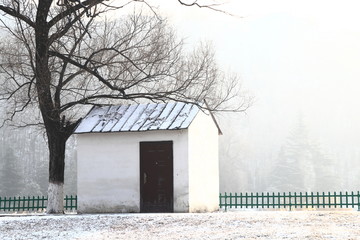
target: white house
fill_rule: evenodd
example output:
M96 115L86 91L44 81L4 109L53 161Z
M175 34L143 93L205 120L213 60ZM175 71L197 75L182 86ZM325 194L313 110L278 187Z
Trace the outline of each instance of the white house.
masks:
M94 107L81 122L75 131L77 135L78 173L78 211L83 213L98 212L197 212L214 211L218 209L219 199L219 173L218 150L218 135L222 133L212 115L201 110L195 105L176 102L157 104L144 104Z

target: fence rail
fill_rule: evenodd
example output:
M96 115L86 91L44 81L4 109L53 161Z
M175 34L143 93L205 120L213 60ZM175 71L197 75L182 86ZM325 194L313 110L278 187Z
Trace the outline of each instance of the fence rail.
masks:
M35 196L31 197L27 196L29 197L0 197L0 212L20 212L27 211L32 212L39 211L43 211L46 209L48 198L47 196L39 196L35 197ZM66 195L64 199L64 210L69 211L78 209L77 208L77 196L75 196L69 195L71 196Z
M220 208L224 208L226 210L229 208L289 208L290 210L296 208L356 208L360 211L360 192L330 193L320 192L312 193L279 193L249 193L221 194L219 196L219 204Z
M351 192L327 193L323 192L309 193L251 193L219 194L219 207L224 209L233 208L289 208L290 210L296 208L355 208L360 210L360 191L355 192ZM21 212L25 211L34 212L43 211L46 209L48 198L47 196L36 196L31 197L0 197L0 212ZM77 211L77 196L66 195L64 199L64 210L69 211Z

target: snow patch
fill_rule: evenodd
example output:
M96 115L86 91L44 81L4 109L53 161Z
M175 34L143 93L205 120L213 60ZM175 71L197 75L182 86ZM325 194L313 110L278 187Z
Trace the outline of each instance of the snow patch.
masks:
M67 239L87 240L92 239L101 240L124 239L128 240L143 239L171 239L255 239L259 240L280 239L359 239L360 233L360 213L356 211L254 211L239 211L237 212L224 212L193 214L186 213L176 214L113 214L40 216L0 217L0 240L20 239L18 240L46 239L60 240Z

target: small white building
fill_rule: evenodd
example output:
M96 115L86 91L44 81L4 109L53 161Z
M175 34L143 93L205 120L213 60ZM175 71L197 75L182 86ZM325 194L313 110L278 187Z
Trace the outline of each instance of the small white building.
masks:
M78 212L84 213L103 212L199 212L214 211L218 209L219 199L219 173L218 150L218 136L221 132L213 116L201 110L195 105L176 102L156 104L144 104L94 107L81 122L75 131L77 135L78 203Z

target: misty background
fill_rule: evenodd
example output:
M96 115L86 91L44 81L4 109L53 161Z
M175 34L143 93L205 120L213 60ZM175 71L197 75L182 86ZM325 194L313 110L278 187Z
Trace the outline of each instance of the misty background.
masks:
M241 77L244 91L256 97L253 106L245 113L224 113L217 116L224 135L220 137L220 192L305 191L359 191L360 161L360 26L359 4L356 0L333 1L294 1L276 0L271 2L264 0L232 0L220 7L234 16L205 9L182 7L174 1L161 0L156 3L160 5L159 10L177 30L180 37L184 37L187 44L192 46L200 41L210 41L216 51L219 64L223 69L238 73ZM0 196L46 195L48 176L48 153L43 132L36 128L21 128L13 129L6 127L0 130ZM76 141L72 137L68 142L66 157L65 184L65 194L76 194Z

